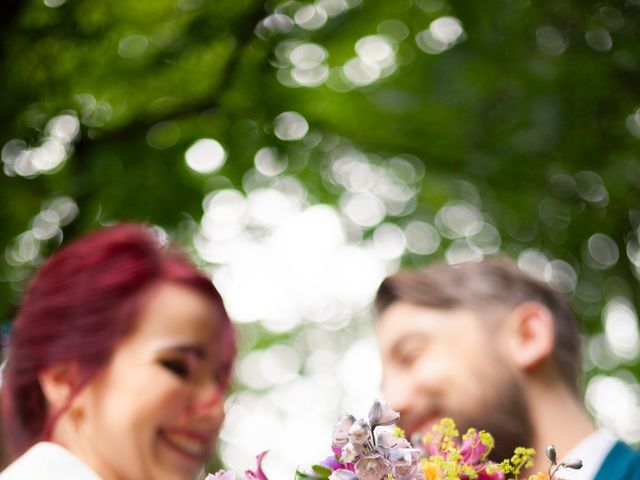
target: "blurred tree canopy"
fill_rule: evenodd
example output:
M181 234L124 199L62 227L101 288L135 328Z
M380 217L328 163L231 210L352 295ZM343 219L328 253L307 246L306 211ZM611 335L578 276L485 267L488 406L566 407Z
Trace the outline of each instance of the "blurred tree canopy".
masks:
M186 239L202 216L204 196L213 190L261 182L256 173L257 151L275 173L296 178L307 188L309 202L345 206L346 183L336 181L334 156L347 145L373 166L398 165L396 173L416 194L397 209L387 207L378 221L360 222L365 239L382 220L403 227L413 219L435 225L443 238L434 251L408 249L401 262L417 266L445 255L504 252L532 265L544 257L542 274L570 299L586 333L595 338L603 332L603 309L613 299L620 299L636 320L640 301L640 41L640 0L601 1L552 0L332 0L272 2L245 0L153 0L96 2L87 0L5 0L1 29L0 117L3 173L0 177L2 265L0 283L0 319L13 316L26 278L58 244L103 223L129 219L150 222ZM202 138L214 139L224 148L223 165L187 166L184 152ZM592 374L621 367L639 376L637 338L613 362L597 361ZM485 226L470 233L465 230L480 214Z

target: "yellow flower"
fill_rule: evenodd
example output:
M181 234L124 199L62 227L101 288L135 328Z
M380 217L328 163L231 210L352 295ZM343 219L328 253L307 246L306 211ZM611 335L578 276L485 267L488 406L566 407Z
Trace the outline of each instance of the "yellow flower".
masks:
M539 472L535 474L530 476L529 479L530 480L549 480L549 477L547 473Z
M423 459L422 463L422 467L425 478L425 480L442 480L437 465L431 462L427 461Z

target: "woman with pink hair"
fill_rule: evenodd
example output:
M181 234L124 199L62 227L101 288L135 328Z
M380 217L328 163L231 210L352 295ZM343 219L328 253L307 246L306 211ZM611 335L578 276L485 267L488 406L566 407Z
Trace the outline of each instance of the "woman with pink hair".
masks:
M223 402L235 353L235 335L220 296L209 279L176 250L163 246L149 228L134 224L123 224L96 231L58 251L40 268L28 288L13 324L2 380L0 396L5 449L13 463L0 474L0 480L28 479L67 480L193 480L209 458L223 419Z

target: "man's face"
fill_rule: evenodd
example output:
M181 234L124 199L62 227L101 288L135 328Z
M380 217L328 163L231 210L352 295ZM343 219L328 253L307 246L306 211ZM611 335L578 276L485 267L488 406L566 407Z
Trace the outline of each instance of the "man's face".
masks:
M516 446L528 446L532 444L531 422L526 402L514 367L503 352L503 332L497 327L494 332L471 310L446 310L434 309L398 300L382 312L377 325L376 332L383 368L383 393L392 406L401 413L400 424L409 438L414 433L425 433L444 416L453 418L462 434L469 427L487 430L497 439L493 459L509 458Z

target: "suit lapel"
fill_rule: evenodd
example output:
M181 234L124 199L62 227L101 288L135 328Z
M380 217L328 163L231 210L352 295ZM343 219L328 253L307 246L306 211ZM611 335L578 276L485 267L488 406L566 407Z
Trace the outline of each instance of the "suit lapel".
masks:
M618 441L614 446L604 461L594 480L640 480L640 453L634 450L630 447L622 442Z

